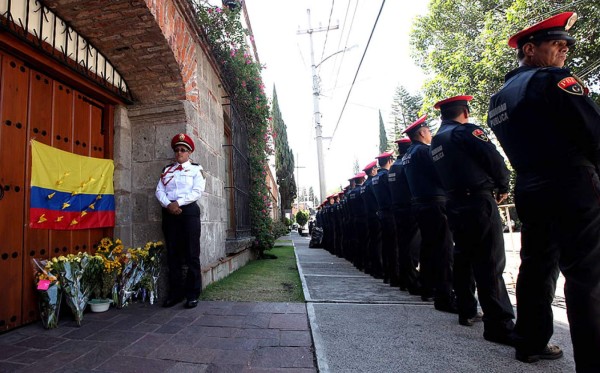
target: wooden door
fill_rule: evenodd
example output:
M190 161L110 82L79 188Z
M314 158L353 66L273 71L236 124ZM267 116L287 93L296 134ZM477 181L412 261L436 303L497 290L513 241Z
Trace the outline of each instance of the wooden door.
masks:
M93 252L93 245L103 237L112 234L112 229L96 229L69 231L30 229L28 225L29 215L29 188L31 172L31 153L29 143L32 139L75 154L104 158L112 157L110 146L112 139L106 135L106 127L112 128L112 107L89 97L71 87L36 70L28 68L26 64L8 54L0 52L0 185L2 189L0 201L0 271L3 277L3 296L0 306L0 331L10 329L25 323L37 320L37 297L34 287L32 258L47 259L55 256L82 251Z

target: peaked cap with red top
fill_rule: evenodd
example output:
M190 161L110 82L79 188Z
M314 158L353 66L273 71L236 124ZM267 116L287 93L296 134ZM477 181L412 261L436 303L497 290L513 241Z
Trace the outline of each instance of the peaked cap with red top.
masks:
M395 140L395 143L400 145L401 144L410 144L411 142L411 140L407 137L402 137L402 138Z
M468 102L472 100L474 96L466 95L459 95L453 97L447 98L438 102L434 104L434 108L437 109L444 109L455 106L468 106Z
M513 48L520 48L528 42L554 40L563 40L567 41L567 45L571 46L575 44L575 40L568 32L577 19L577 14L573 12L564 12L551 17L525 29L513 35L508 41L508 45Z
M402 132L410 136L417 130L422 127L427 127L427 125L425 121L427 117L427 114L425 114L410 125Z
M387 158L393 156L393 153L391 152L385 152L381 154L376 157L376 159Z
M176 146L181 145L185 147L192 152L196 149L195 148L193 140L187 134L181 133L174 136L171 141L171 146L174 150Z
M371 162L367 165L364 167L362 171L368 172L366 171L368 171L374 167L375 167L377 163L376 161L373 161Z

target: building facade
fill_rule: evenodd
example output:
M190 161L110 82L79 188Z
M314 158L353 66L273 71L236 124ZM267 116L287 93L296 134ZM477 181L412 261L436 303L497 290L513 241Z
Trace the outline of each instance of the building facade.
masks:
M206 189L199 204L202 212L201 259L204 285L223 277L247 262L252 257L248 203L243 191L249 184L244 128L235 115L235 102L229 102L220 74L219 66L212 56L190 0L91 0L78 2L70 0L22 0L0 2L1 25L0 40L0 186L2 190L0 202L0 269L10 287L0 311L0 332L37 319L31 259L88 251L104 236L118 237L128 246L140 246L149 240L162 240L160 206L155 199L154 192L162 168L172 161L171 138L177 133L188 133L195 141L196 149L191 158L203 166L207 180ZM95 229L72 231L33 230L28 227L29 185L31 169L30 143L32 139L72 153L115 160L114 176L116 220L115 229Z

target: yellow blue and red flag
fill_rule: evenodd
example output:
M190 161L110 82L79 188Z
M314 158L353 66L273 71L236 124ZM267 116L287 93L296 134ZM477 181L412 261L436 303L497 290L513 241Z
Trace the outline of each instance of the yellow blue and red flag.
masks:
M115 206L113 181L114 165L113 160L88 157L66 152L33 140L31 141L32 157L30 218L30 227L40 229L70 230L109 227L114 226L115 218Z

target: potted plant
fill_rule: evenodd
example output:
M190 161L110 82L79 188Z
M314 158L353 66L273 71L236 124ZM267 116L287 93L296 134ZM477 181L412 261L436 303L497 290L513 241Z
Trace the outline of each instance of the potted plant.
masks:
M309 216L308 212L306 211L301 210L296 213L296 221L298 224L298 232L301 236L303 231L303 226L308 222Z

